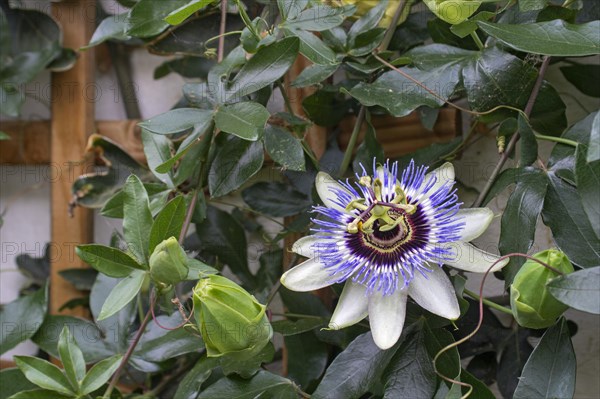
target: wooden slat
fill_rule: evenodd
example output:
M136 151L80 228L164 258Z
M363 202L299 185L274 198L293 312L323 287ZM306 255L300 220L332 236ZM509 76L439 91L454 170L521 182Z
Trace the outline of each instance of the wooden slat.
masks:
M55 314L70 314L83 315L81 308L74 310L58 311L64 303L82 295L73 286L59 275L60 270L85 266L74 253L74 246L81 243L91 242L93 238L93 220L91 211L80 207L76 209L73 217L69 217L67 210L71 195L71 186L73 179L84 171L85 164L80 161L85 149L88 135L94 131L94 49L80 53L75 65L67 71L52 74L52 92L51 153L50 162L61 171L51 187L51 245L50 304L50 313ZM94 0L73 0L52 3L52 13L61 26L63 34L63 43L65 47L77 49L88 43L95 28L95 15L96 5Z
M423 126L417 113L413 113L403 118L397 118L390 116L372 116L372 122L377 134L377 138L384 150L386 157L391 158L396 158L427 146L433 143L446 142L458 136L461 129L461 112L453 108L445 108L440 110L438 119L431 132ZM347 118L341 123L338 141L341 149L345 150L349 141L354 124L355 118ZM365 125L359 135L356 148L362 142L366 129Z
M0 130L9 134L11 138L0 145L0 164L21 165L46 165L50 163L50 139L51 121L1 121ZM93 132L109 138L118 144L135 159L142 164L146 162L140 135L142 130L137 126L138 120L116 120L112 121L97 121ZM84 155L83 151L77 159L83 159Z

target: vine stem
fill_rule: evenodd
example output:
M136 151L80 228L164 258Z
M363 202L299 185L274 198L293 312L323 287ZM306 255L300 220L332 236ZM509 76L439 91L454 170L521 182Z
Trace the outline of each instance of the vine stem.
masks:
M488 299L484 298L482 300L484 304L485 304L489 307L508 314L512 316L512 311L508 308L498 304ZM462 291L468 296L474 299L479 299L479 295L476 294L476 293L466 289Z
M352 157L354 148L356 144L360 131L365 119L366 112L366 108L364 105L360 107L351 136L340 167L339 173L340 177L344 175L348 168Z
M339 170L339 175L343 176L346 172L349 166L358 137L361 128L364 122L366 113L366 107L362 105L357 116L353 130ZM400 0L397 7L391 22L387 29L383 39L380 45L377 49L377 52L381 52L387 50L402 14L407 3L407 0Z
M221 0L221 14L219 34L217 61L220 63L224 59L225 36L226 24L227 18L227 14L228 0Z
M567 145L574 147L578 147L578 143L575 141L567 139L560 137L556 137L544 135L536 133L534 133L536 139L559 143Z
M407 0L401 0L398 5L396 11L381 43L379 47L378 46L379 51L386 51L392 39L399 21L402 15L407 2Z
M120 364L118 368L114 374L104 394L103 399L108 399L119 380L121 375L141 338L152 316L152 312L148 310L134 338L127 351L122 359ZM152 307L155 305L152 302L150 305Z
M479 207L491 189L493 184L509 157L512 153L520 137L520 133L517 131L511 138L505 150L502 154L485 186L472 206L475 207ZM544 56L538 75L537 79L530 95L525 108L524 113L529 118L536 100L542 85L545 74L549 65L550 60L550 56Z

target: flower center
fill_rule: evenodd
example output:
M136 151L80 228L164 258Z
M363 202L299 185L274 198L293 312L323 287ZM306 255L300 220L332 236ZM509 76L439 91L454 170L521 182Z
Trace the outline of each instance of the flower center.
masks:
M399 245L400 245L408 239L411 231L409 225L408 227L404 216L400 216L401 221L393 226L391 229L383 230L380 229L380 220L376 220L373 226L373 232L369 234L364 234L364 239L366 243L383 250L391 249Z

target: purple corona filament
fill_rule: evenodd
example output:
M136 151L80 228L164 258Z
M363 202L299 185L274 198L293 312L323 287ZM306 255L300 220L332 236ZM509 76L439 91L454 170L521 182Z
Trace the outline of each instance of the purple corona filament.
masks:
M313 207L317 217L312 220L316 226L313 230L317 237L324 238L313 245L315 255L335 278L340 283L350 279L367 287L367 294L376 290L385 295L392 295L396 290L406 288L417 272L426 277L430 269L428 264L441 264L454 256L450 246L442 244L458 241L465 222L456 215L460 206L456 191L449 182L434 189L437 179L434 173L426 178L428 167L416 167L413 160L398 177L398 164L387 161L379 170L374 161L372 179L377 181L379 195L373 185L339 181L343 189L331 188L334 203L347 211L320 206ZM374 219L372 208L376 205L385 210L385 217L395 223L387 225L379 219L375 220L369 228L355 232L349 231L348 226L358 220L362 224ZM362 166L362 175L356 175L358 180L372 178ZM410 212L396 205L399 201L411 208ZM356 198L361 199L360 209L352 205Z

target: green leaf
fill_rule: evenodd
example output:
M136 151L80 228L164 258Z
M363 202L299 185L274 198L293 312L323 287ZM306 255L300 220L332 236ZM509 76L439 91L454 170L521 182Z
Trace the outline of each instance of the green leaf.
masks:
M39 358L27 356L15 356L14 360L17 366L23 373L27 379L36 385L44 389L55 391L69 396L74 393L68 380L63 373L58 367L47 361Z
M528 99L537 75L536 70L516 57L504 52L497 48L488 48L473 62L467 64L462 72L462 75L470 106L477 111L487 111L499 105L509 105L515 107L520 107L526 103Z
M348 52L348 54L357 57L362 56L366 56L372 53L380 44L385 34L385 29L381 28L377 28L361 34L357 37L354 43L352 48ZM382 65L375 61L375 67L379 67Z
M408 397L416 399L420 398L427 399L432 398L435 392L437 384L437 379L432 364L431 360L424 344L424 330L420 329L406 338L390 362L388 367L384 373L384 399L393 399L401 397Z
M312 205L312 200L308 198L302 193L297 191L290 185L278 182L259 182L243 190L242 195L245 202L253 209L265 214L275 217L281 217L294 215L308 210Z
M189 271L186 280L197 280L203 275L212 274L216 274L220 271L196 259L188 258L187 264Z
M424 105L433 108L439 108L444 102L440 98L446 100L452 95L460 79L461 70L479 55L479 53L444 45L435 44L415 49L406 54L413 62L417 68L404 67L399 69L417 81L427 85L435 81L435 86L429 87L438 96L434 96L418 84L395 71L386 72L372 84L360 83L351 90L350 94L359 100L362 104L367 106L378 105L382 106L395 116L405 116L419 107Z
M301 141L286 130L280 127L268 124L265 130L264 141L265 149L271 158L285 169L296 171L305 171L305 163L304 152Z
M148 194L143 184L136 175L129 176L123 189L124 196L123 203L123 232L129 250L137 259L141 263L145 264L149 258L148 247L149 238L148 233L150 230L153 222L152 215L150 211Z
M548 282L546 285L553 296L561 302L575 309L595 314L600 314L600 292L598 288L600 285L600 265L592 268L581 270L573 273L558 277Z
M122 280L105 276L107 275L99 274L90 293L89 305L93 320L102 333L102 336L107 338L99 340L98 345L103 344L111 352L107 355L100 356L96 361L117 353L125 353L129 346L129 336L131 332L132 325L135 321L137 315L136 310L136 302L132 301L111 317L99 321L99 319L104 303L114 289ZM91 361L88 357L87 346L79 344L87 361ZM100 353L99 349L94 351ZM89 355L97 355L93 353Z
M188 3L173 11L165 17L165 21L171 25L178 25L182 23L186 19L192 15L199 10L216 1L214 0L191 0L193 1L188 1Z
M479 27L489 35L497 39L506 45L514 49L525 52L553 56L582 56L600 54L600 21L594 21L582 24L570 24L558 19L552 21L529 24L514 25L494 23L483 21L478 22Z
M169 23L165 22L165 18L172 12L187 4L190 0L173 0L167 1L143 0L139 0L130 11L129 16L127 35L143 38L156 36L169 27Z
M114 39L117 40L127 40L131 37L126 33L129 13L127 12L121 14L111 15L102 20L92 36L89 44L82 49L86 49L100 44L108 40Z
M372 385L376 384L381 374L388 364L402 340L392 348L383 351L376 346L370 332L359 336L340 354L334 360L328 368L321 382L311 397L315 399L336 398L357 399L369 390Z
M215 117L215 122L216 128L239 137L246 140L255 141L259 139L264 133L265 126L270 114L266 108L260 104L255 102L243 102L230 105L226 105L218 108Z
M313 33L303 30L285 30L286 34L292 37L296 37L300 39L299 46L299 52L316 65L329 65L337 63L336 54L318 37Z
M296 78L292 83L292 86L297 87L305 87L318 84L332 75L338 70L340 64L336 64L324 65L314 64L304 69Z
M43 321L46 314L47 305L48 289L47 285L30 295L22 296L7 304L2 306L0 313L0 326L2 326L2 330L0 334L0 354L5 352L13 348L18 344L32 337L39 328Z
M65 373L73 388L78 389L80 381L82 381L86 373L86 367L84 358L81 350L71 335L67 326L64 326L59 338L58 345L58 351L60 355L60 359L64 367Z
M576 360L566 320L562 317L555 325L547 330L526 363L513 396L514 399L547 398L572 398L575 390Z
M600 186L600 161L586 162L586 154L588 151L585 145L578 145L576 152L576 159L575 174L577 185L577 190L581 198L583 208L597 237L600 237L600 208L598 205L599 194L598 189Z
M296 321L288 320L280 320L271 322L274 332L278 333L286 337L289 336L300 334L313 330L317 328L325 326L328 324L328 320L324 318L303 318Z
M194 108L178 108L139 123L138 125L142 128L157 134L170 134L182 132L197 125L202 125L212 118L212 111L205 110Z
M384 15L388 5L388 1L380 1L377 5L373 7L354 23L353 24L348 33L347 42L347 47L350 49L356 48L356 39L362 34L377 28L379 23Z
M217 9L215 7L210 10L204 10L178 26L172 26L166 31L147 42L145 45L148 51L153 54L165 56L182 55L186 56L205 57L208 49L215 47L217 43L214 39L219 33L220 18L216 14ZM244 23L237 13L228 13L227 22L227 31L231 32L244 29ZM225 37L225 54L229 53L235 46L239 44L239 36L235 35L229 35Z
M600 112L598 112L594 118L591 127L588 152L587 155L587 162L592 162L600 160Z
M308 389L316 385L327 366L329 349L327 344L318 339L314 332L306 332L298 335L289 335L284 337L285 346L288 353L288 372L287 376L298 385Z
M110 346L103 340L104 334L93 322L79 318L70 316L48 315L38 331L32 338L33 342L46 352L55 357L59 357L58 344L59 337L57 327L64 326L68 328L71 333L71 343L75 344L81 349L86 363L93 363L112 355L114 352ZM115 338L114 331L110 331L106 338L114 340ZM119 330L127 328L123 325L118 325ZM118 327L114 323L111 328Z
M493 399L497 398L494 395L486 385L467 371L463 369L461 372L460 379L461 381L472 385L473 389L472 394L471 392L472 397L479 399ZM462 387L462 393L466 395L468 391L468 387Z
M594 64L578 64L574 65L561 66L560 69L566 79L584 94L594 97L600 97L600 89L599 85L588 84L591 82L596 82L600 81L600 65Z
M27 380L21 371L17 368L7 368L0 371L0 386L2 389L0 392L0 399L7 399L13 395L25 391L35 389L36 385L32 384L29 380Z
M308 4L309 0L277 0L277 4L279 8L281 15L284 20L296 18L306 7Z
M163 315L156 317L157 323L150 323L146 329L140 341L133 354L133 358L139 358L149 362L159 363L184 354L198 351L204 348L204 344L201 337L190 332L184 328L178 328L184 321L179 313L176 312L169 316ZM166 330L160 326L173 329L174 330Z
M81 383L80 394L85 395L90 393L100 388L108 381L118 368L121 362L123 355L115 355L115 356L105 359L97 363L90 369Z
M520 150L520 166L523 167L528 166L532 164L537 161L538 155L538 149L537 140L533 131L527 120L520 114L518 116L518 130L520 134L521 141Z
M524 169L519 173L517 186L509 198L505 210L502 215L499 249L501 254L505 255L511 253L527 253L533 245L537 221L542 209L548 186L548 178L544 172L539 169L529 167ZM521 257L511 257L508 265L503 268L506 286L509 286L525 259Z
M282 77L292 65L296 58L299 46L299 40L293 37L289 37L277 42L271 45L261 48L242 68L230 84L224 99L227 102L238 101L243 97L259 90L269 85Z
M223 373L228 376L236 374L245 379L251 378L261 367L262 363L272 363L275 352L274 345L269 341L266 346L259 352L251 357L246 359L242 359L234 353L230 354L227 354L220 358L220 366Z
M567 126L566 110L566 106L561 97L553 86L551 86L548 82L544 81L542 85L536 101L531 112L530 123L534 130L557 136L561 134Z
M38 389L23 391L9 397L9 399L62 399L73 398L72 394L67 396L59 394L55 391Z
M180 382L174 397L174 399L196 399L198 394L201 390L202 385L211 375L214 368L218 366L218 359L214 358L209 358L203 355L193 367Z
M286 399L297 398L296 390L292 382L288 379L266 371L261 370L250 379L246 380L239 377L226 377L219 380L200 393L197 399L253 399L261 396L282 399Z
M537 10L541 10L547 6L548 0L521 0L518 4L520 12L524 12Z
M75 249L76 254L85 262L98 271L111 277L120 278L128 276L135 270L146 270L146 268L138 263L129 255L118 249L98 244L86 244L77 246Z
M162 241L171 237L179 237L185 219L186 211L186 205L183 196L177 196L166 205L159 213L153 223L150 231L149 242L149 253L153 252L155 247Z
M350 108L349 102L345 99L343 95L331 90L329 87L318 91L302 100L302 106L309 118L316 124L321 126L332 127L336 125L347 115Z
M60 276L66 280L73 285L76 289L84 291L89 291L93 285L98 273L95 269L89 268L71 268L59 271Z
M120 281L111 292L104 303L98 317L98 321L103 320L113 315L126 306L137 294L141 288L145 278L146 278L146 273L138 271L135 271Z
M264 152L262 143L255 141L249 141L240 139L236 137L229 137L218 149L214 161L212 162L209 174L209 189L212 197L220 197L230 193L237 189L260 170L263 164L264 158Z
M143 128L141 133L144 152L149 168L156 178L170 188L174 187L173 179L170 172L162 173L156 171L156 168L166 162L172 157L173 145L171 141L166 136L151 133Z
M200 250L219 257L220 261L228 265L234 273L240 277L245 284L253 285L253 277L248 269L247 260L247 245L245 233L243 227L228 213L209 206L207 209L207 218L201 223L196 225L196 232L200 240Z
M583 145L591 145L590 140L594 133L594 124L597 117L600 124L599 112L593 112L575 123L566 130L560 137L571 140ZM576 148L570 145L558 143L554 147L548 160L547 165L552 171L566 170L570 172L574 175L575 171L576 157ZM575 184L574 176L571 184Z
M600 265L600 240L596 235L583 208L581 199L575 188L565 182L551 170L548 174L549 179L548 192L545 199L542 215L545 224L551 228L555 242L560 249L565 252L571 261L581 267L594 267Z
M425 329L424 343L430 358L434 359L441 350L447 346L455 342L454 338L450 332L444 329L431 329L427 323ZM457 348L455 347L443 352L436 361L437 370L446 377L454 379L460 375L461 369L459 354Z
M355 9L354 7L335 7L335 8L323 5L316 5L301 12L293 19L287 19L282 26L287 29L294 30L300 29L310 31L322 31L330 29L340 25L344 21L345 17L353 14Z

